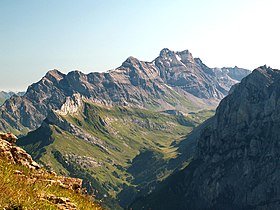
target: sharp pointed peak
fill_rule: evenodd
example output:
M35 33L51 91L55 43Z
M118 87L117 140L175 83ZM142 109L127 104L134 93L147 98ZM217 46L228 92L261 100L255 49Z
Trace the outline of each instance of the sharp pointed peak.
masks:
M54 75L59 74L63 74L63 73L56 69L52 69L50 70L45 74Z
M78 70L74 70L70 71L67 75L84 75L84 73Z
M160 55L161 57L173 54L176 52L169 50L171 49L165 48L164 48L160 51Z
M132 56L129 56L122 64L121 66L124 67L128 67L132 65L134 65L140 62L138 59Z
M127 62L131 62L140 61L138 59L132 56L130 56L124 61Z
M259 67L256 69L261 69L265 70L272 69L269 65L268 67L265 63L265 65Z
M66 75L64 74L58 70L57 69L53 69L51 70L50 70L46 73L45 78L51 79L60 80Z

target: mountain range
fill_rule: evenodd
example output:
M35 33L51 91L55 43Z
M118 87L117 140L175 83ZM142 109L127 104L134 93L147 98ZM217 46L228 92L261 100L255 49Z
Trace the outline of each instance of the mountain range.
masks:
M8 99L12 96L14 95L23 96L25 92L16 92L8 91L10 92L0 91L0 105L1 105Z
M151 62L144 62L132 57L124 61L121 66L106 73L96 73L84 74L78 71L74 71L70 72L66 75L56 70L49 71L40 81L29 86L24 96L13 96L0 107L0 129L6 131L11 131L17 134L24 134L39 127L43 121L52 110L59 110L65 102L67 97L71 97L78 92L83 97L90 101L108 106L114 106L116 105L143 108L156 111L171 110L179 110L185 112L193 111L208 108L215 108L219 102L228 92L231 86L250 73L250 71L236 67L232 68L209 68L198 58L193 58L192 54L187 50L180 52L175 52L168 49L163 49L158 57Z
M212 116L217 105L228 93L231 87L239 82L252 71L236 67L230 68L209 68L198 58L194 58L189 51L175 52L168 49L163 49L157 58L150 62L140 61L134 57L130 57L124 61L120 67L105 73L96 73L84 74L78 71L72 71L67 74L63 74L57 70L51 70L39 81L29 86L24 96L13 96L0 107L0 130L12 132L21 136L17 144L24 148L39 163L48 169L56 171L60 175L82 178L85 187L92 193L93 189L97 197L103 200L108 209L120 209L127 208L139 197L145 197L158 189L165 180L191 164L196 150L197 138L197 126Z

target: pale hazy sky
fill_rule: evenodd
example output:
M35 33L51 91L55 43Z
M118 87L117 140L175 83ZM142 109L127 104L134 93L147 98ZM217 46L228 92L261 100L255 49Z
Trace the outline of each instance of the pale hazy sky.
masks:
M141 60L151 61L158 56L160 50L165 47L177 51L189 49L195 57L200 57L204 63L210 67L236 66L252 69L264 64L280 69L280 58L279 54L280 44L280 29L279 25L280 17L280 0L274 0L140 0L0 0L0 90L25 90L30 84L39 80L50 69L58 69L65 73L77 69L83 72L104 71L118 67L127 57L131 55Z

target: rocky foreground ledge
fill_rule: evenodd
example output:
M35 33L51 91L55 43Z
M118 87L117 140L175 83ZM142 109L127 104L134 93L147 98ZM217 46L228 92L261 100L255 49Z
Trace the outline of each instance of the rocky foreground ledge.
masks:
M19 147L14 145L18 137L10 133L0 133L0 160L7 162L9 164L15 164L23 166L27 168L33 172L27 176L23 171L17 170L14 171L14 174L21 176L29 182L33 184L37 182L46 182L50 186L54 185L71 191L75 191L77 193L81 193L82 187L82 180L77 178L72 178L68 177L58 176L53 172L40 167L41 166L32 159L32 158L26 151ZM58 197L52 194L42 194L37 196L41 199L45 200L55 205L59 209L70 209L72 210L77 209L76 205L69 200L71 199L64 197Z
M14 164L18 164L26 167L30 169L40 169L40 168L39 164L34 161L30 155L26 153L26 151L21 148L14 145L15 141L16 143L17 138L16 136L10 133L0 133L0 158L8 161L9 163Z

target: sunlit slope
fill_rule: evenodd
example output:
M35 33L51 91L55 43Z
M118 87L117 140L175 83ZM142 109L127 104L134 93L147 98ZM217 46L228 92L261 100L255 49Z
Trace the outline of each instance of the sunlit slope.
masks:
M191 154L181 157L178 147L183 141L188 133L197 125L213 114L213 111L203 111L187 115L183 115L179 112L172 113L161 113L135 108L114 107L110 108L89 103L85 103L83 108L78 113L65 115L60 115L57 113L53 113L46 119L41 127L20 140L19 143L39 162L61 174L84 178L88 190L92 187L98 191L97 194L104 199L117 198L123 206L128 205L137 193L146 193L150 191L157 182L163 180L177 168L189 161Z

